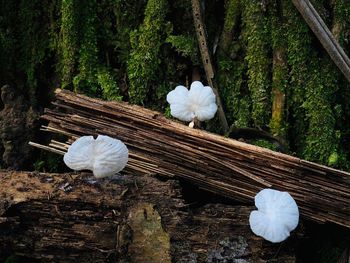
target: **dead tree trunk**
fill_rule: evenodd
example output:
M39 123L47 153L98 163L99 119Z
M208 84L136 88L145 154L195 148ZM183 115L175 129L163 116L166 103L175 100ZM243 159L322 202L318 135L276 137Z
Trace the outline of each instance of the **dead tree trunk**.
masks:
M272 244L253 235L249 227L248 218L252 207L233 206L217 204L190 207L184 203L178 182L173 180L161 181L155 177L126 175L118 182L96 182L86 178L92 174L54 174L19 172L0 171L0 262L4 259L7 253L22 255L48 262L179 262L295 262L294 249L299 238L298 231L293 233L291 238L281 248L280 244Z

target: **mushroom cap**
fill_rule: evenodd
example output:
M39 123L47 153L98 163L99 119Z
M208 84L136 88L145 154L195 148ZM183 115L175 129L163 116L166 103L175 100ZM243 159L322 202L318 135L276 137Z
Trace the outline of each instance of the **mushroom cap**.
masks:
M199 81L194 81L191 85L189 93L189 100L188 102L191 108L198 120L203 121L211 119L214 117L217 110L216 99L216 97L211 87L207 86L205 86Z
M251 229L256 235L260 236L269 241L275 243L280 242L289 237L291 231L297 227L299 220L299 212L298 207L295 201L288 192L283 192L271 189L264 189L255 196L255 206L259 209L256 211L252 211L250 215L249 221Z
M118 140L107 136L99 135L95 141L94 154L94 161L93 172L96 178L101 178L113 175L124 169L128 161L128 150L125 144Z
M203 121L208 120L214 117L217 110L216 99L215 95L211 87L205 86L199 81L194 81L191 85L190 90L183 86L177 86L174 91L169 92L167 96L167 100L170 105L171 112L172 116L186 122L191 121L196 117L198 120Z
M167 100L170 105L171 113L172 116L186 122L190 121L194 118L194 114L189 110L188 103L188 97L189 91L186 87L182 86L177 86L173 91L169 92L167 96Z
M67 166L73 170L85 170L83 169L92 170L93 168L93 153L92 155L95 140L94 140L93 136L82 136L72 143L68 149L67 153L64 156L64 162Z
M111 176L119 172L126 166L128 159L128 150L124 143L119 140L109 137L110 136L99 135L96 140L91 136L83 136L76 140L69 148L67 152L64 156L64 163L70 168L74 170L91 170L96 178L101 178Z

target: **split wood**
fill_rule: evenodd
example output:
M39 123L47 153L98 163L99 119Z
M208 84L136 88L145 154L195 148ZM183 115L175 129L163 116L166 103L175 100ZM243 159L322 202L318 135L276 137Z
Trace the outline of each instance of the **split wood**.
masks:
M122 140L127 146L130 152L128 165L124 171L136 174L158 174L162 176L178 177L186 180L205 190L245 203L253 204L254 197L261 189L270 187L282 191L288 191L296 201L303 217L319 222L332 222L350 228L350 173L334 169L294 157L199 130L192 129L180 123L168 120L157 112L122 102L108 102L61 90L57 90L54 109L46 109L42 118L50 122L43 130L68 136L68 143L51 142L50 146L38 145L35 146L63 154L71 142L83 135L94 135L103 134Z

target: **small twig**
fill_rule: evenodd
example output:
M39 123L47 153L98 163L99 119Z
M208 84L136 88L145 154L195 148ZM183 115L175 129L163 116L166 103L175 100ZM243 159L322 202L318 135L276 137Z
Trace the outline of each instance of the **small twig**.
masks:
M50 147L57 148L55 149L61 150L65 152L68 150L69 146L68 144L63 143L53 140L52 139L49 145Z
M223 108L219 93L213 80L214 76L214 72L207 43L205 31L205 26L202 20L201 7L199 0L192 0L192 9L195 28L197 34L197 38L199 45L201 55L204 68L209 86L213 89L214 93L216 96L216 100L218 108L218 115L225 133L227 132L229 128L228 124Z
M51 152L62 155L66 154L65 153L65 152L54 148L52 147L47 146L32 142L29 142L29 145L33 146L37 148L38 148Z
M50 126L44 126L44 125L39 129L42 131L52 132L65 135L72 137L73 139L77 139L78 137L75 135L66 131L64 131L60 129L54 128Z

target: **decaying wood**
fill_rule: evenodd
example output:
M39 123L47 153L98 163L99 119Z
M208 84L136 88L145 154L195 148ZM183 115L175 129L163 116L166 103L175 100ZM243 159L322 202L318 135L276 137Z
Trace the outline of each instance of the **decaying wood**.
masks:
M200 1L198 0L191 0L192 6L192 10L195 28L198 42L201 55L204 68L209 86L212 87L215 94L218 107L218 113L224 132L227 132L229 128L228 124L222 104L220 96L215 84L214 79L214 70L212 64L210 55L207 43L206 36L205 24L203 23L202 16Z
M350 60L329 29L315 9L309 0L291 0L301 14L314 33L328 53L331 58L341 71L350 82Z
M57 99L53 104L57 107L53 109L47 109L42 118L49 121L47 131L75 136L68 139L67 145L80 135L92 135L103 134L123 140L130 150L130 157L126 170L134 174L158 174L164 176L178 176L206 190L246 203L252 204L255 194L264 188L271 187L278 190L287 191L294 197L298 204L303 217L320 222L332 222L350 228L350 174L291 156L269 150L199 130L189 128L182 124L164 118L160 113L125 103L107 102L66 91L58 90L56 95Z
M295 248L302 235L298 228L283 245L269 243L254 235L250 230L248 221L249 213L254 208L219 204L196 205L190 209L183 201L179 183L173 180L161 181L153 176L138 176L126 175L118 181L114 182L103 181L97 182L90 180L91 174L54 174L0 171L1 186L0 191L0 259L2 263L7 253L36 258L43 262L135 262L153 263L224 262L296 262Z
M274 136L279 137L285 139L285 131L283 125L285 125L284 121L285 117L285 93L286 85L283 84L284 79L281 78L281 71L286 70L285 47L276 47L273 51L273 73L272 80L273 78L272 91L273 98L272 107L272 116L270 124L271 131Z

